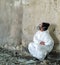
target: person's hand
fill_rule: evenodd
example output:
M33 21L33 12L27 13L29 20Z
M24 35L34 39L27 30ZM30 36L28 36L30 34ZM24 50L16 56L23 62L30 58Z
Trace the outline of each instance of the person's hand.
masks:
M40 43L41 45L45 45L45 42L41 41Z

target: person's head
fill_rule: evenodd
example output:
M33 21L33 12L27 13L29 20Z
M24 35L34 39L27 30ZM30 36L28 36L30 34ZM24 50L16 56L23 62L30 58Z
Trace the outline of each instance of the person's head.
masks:
M42 31L46 31L50 25L49 23L44 22L39 25L39 29Z

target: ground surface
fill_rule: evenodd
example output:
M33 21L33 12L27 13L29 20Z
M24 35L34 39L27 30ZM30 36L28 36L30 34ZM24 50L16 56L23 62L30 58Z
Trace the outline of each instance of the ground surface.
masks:
M18 54L18 52L14 51L16 52L13 51L1 48L0 49L0 65L60 65L60 58L56 60L54 58L52 59L47 59L42 62L35 60L36 59L30 56L25 52ZM27 55L26 56L26 54L27 54Z

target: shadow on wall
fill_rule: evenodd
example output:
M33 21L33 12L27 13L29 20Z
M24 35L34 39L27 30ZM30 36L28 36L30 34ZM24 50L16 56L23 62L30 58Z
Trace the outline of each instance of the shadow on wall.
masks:
M56 25L55 24L51 24L49 28L50 35L51 35L54 41L54 49L55 51L59 43L59 41L54 33L55 29L56 29Z

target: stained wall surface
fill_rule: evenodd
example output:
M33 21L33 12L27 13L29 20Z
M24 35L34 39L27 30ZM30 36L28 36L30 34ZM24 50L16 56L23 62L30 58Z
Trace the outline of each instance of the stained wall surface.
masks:
M21 40L22 26L22 22L23 10L21 4L21 0L0 0L0 46L3 47L8 48L13 50L18 49L20 48L18 47L20 44Z
M50 33L54 40L55 44L54 49L59 50L60 50L60 0L23 0L23 7L24 11L23 18L23 40L22 38L23 42L23 43L28 44L30 43L28 42L31 42L34 34L37 30L38 23L39 24L42 22L49 22L51 25L49 29ZM27 41L28 39L29 41Z
M32 41L34 33L37 31L37 27L40 23L45 22L49 22L51 25L49 29L50 33L54 40L55 44L54 49L59 50L60 50L60 0L0 0L0 46L11 49L15 50L13 49L20 49L20 44L22 41L22 45L26 47L27 47L28 44Z

